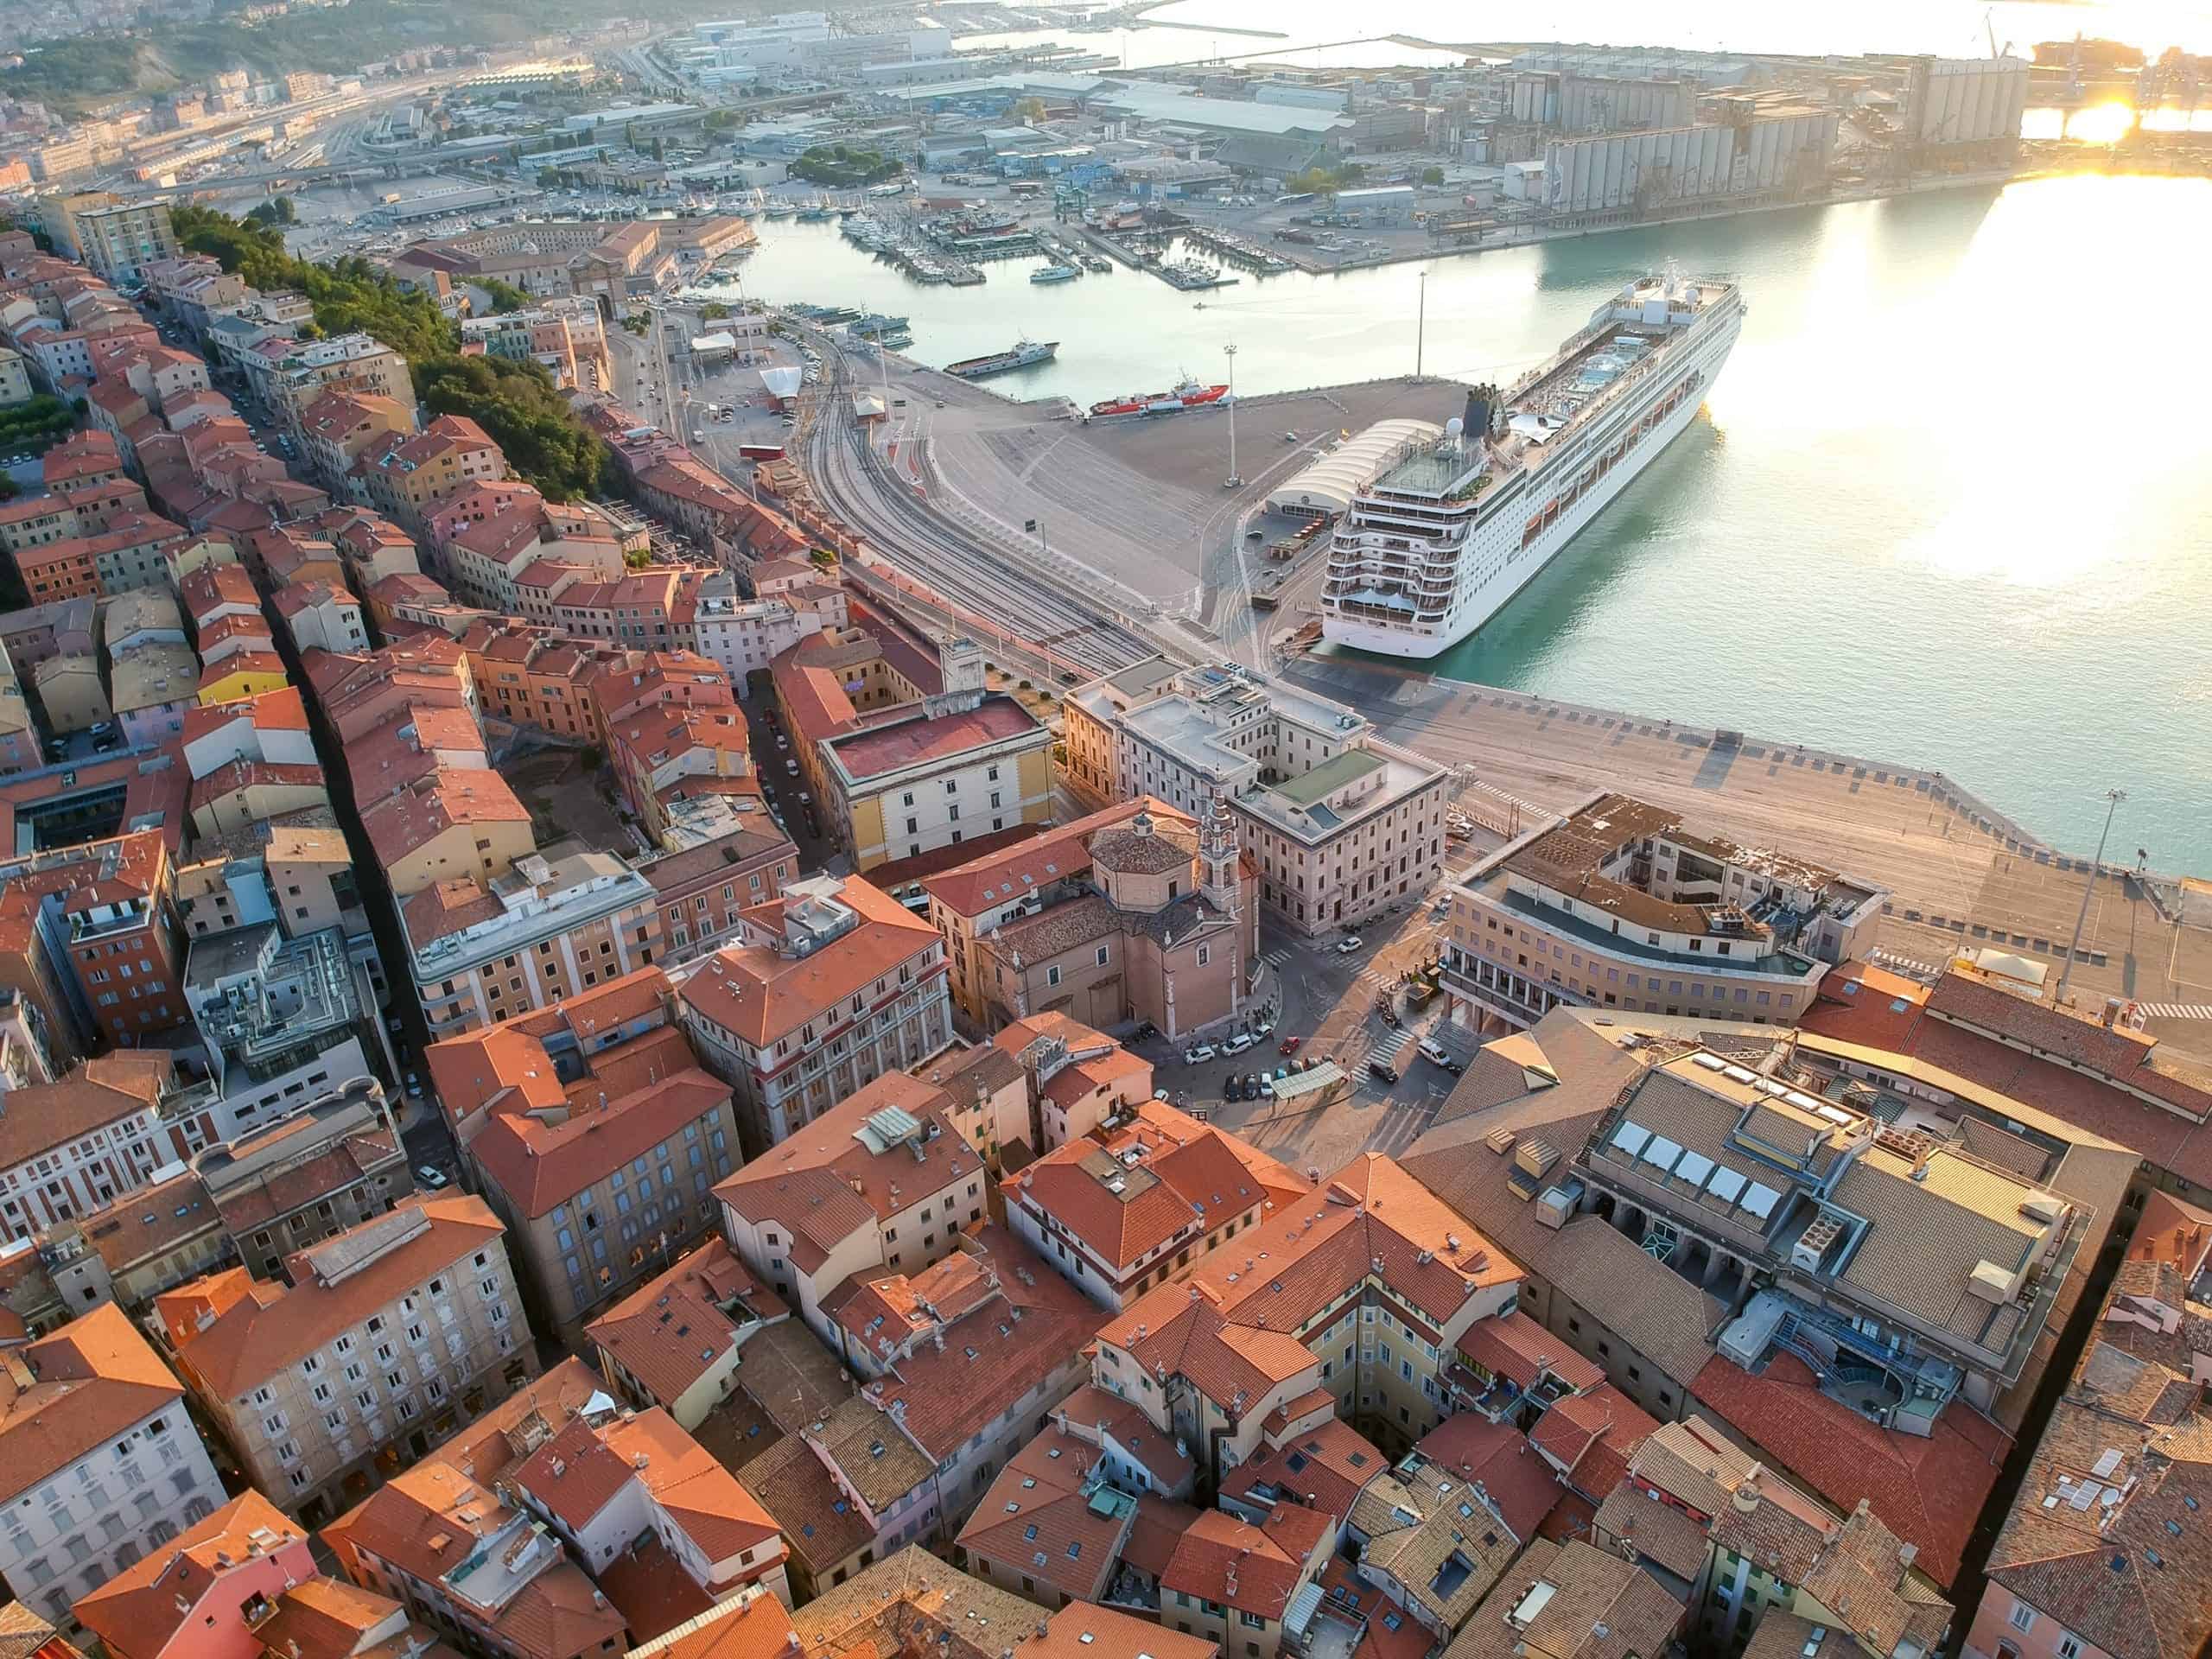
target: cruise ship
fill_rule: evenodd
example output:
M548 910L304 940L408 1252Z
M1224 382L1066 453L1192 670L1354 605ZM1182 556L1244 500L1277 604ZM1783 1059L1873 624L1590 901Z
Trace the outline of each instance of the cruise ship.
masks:
M1354 496L1332 538L1323 597L1323 638L1333 643L1397 658L1431 658L1473 632L1502 608L1691 421L1736 343L1746 307L1732 281L1669 275L1637 280L1596 309L1588 326L1511 388L1477 387L1442 437L1404 444Z

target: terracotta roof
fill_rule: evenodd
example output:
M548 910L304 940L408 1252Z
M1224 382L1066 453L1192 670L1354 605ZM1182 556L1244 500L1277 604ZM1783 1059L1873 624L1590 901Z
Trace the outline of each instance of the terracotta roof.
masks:
M427 1639L429 1633L409 1621L404 1606L397 1601L338 1579L317 1575L289 1586L276 1600L275 1610L254 1630L270 1659L346 1659L385 1651L385 1645L369 1640L378 1627L395 1622L401 1635L391 1640L394 1646L410 1632Z
M1022 1659L1215 1659L1219 1647L1211 1640L1169 1630L1164 1624L1112 1609L1077 1601L1047 1616L1044 1636L1032 1635L1022 1649Z
M519 1111L495 1111L470 1143L471 1155L483 1173L524 1215L534 1220L550 1212L613 1168L639 1157L681 1132L684 1124L728 1106L731 1088L691 1063L681 1033L671 1029L643 1039L683 1069L671 1071L649 1084L622 1093L607 1087L603 1107L571 1091L564 1121L552 1122ZM590 1083L612 1082L594 1072Z
M1865 1653L1849 1630L1820 1624L1781 1608L1770 1605L1762 1615L1740 1659L1859 1659Z
M1618 1659L1662 1653L1684 1621L1684 1608L1661 1583L1635 1566L1577 1540L1560 1546L1540 1540L1497 1585L1446 1651L1446 1659L1508 1659L1522 1653L1541 1653L1552 1659ZM1530 1605L1530 1592L1540 1584L1552 1587L1548 1599ZM1520 1624L1509 1624L1504 1615L1519 1607L1528 1614Z
M2206 1421L2196 1415L2177 1433L2154 1434L2147 1446L2139 1427L2063 1397L2057 1403L1986 1567L1989 1578L2056 1623L2119 1659L2171 1659L2200 1655L2212 1632L2212 1607L2202 1592L2212 1562L2205 1517L2212 1513L2212 1464L2208 1464Z
M78 1622L93 1633L114 1659L152 1659L177 1636L227 1573L264 1556L287 1551L295 1558L286 1564L293 1573L310 1566L305 1531L258 1491L242 1494L80 1598L73 1609Z
M1605 1381L1604 1370L1517 1308L1503 1317L1476 1320L1459 1341L1459 1352L1494 1376L1510 1381L1525 1391L1548 1371L1578 1393L1594 1389Z
M654 1637L641 1638L629 1649L632 1659L787 1659L797 1644L791 1614L774 1595L763 1589L744 1592L665 1629Z
M1787 1352L1777 1354L1757 1377L1718 1356L1699 1374L1693 1389L1698 1402L1791 1475L1838 1508L1851 1509L1862 1496L1871 1499L1874 1514L1918 1548L1922 1568L1942 1584L1955 1574L1968 1535L2012 1443L2010 1437L1958 1401L1945 1408L1928 1438L1884 1430L1850 1408L1821 1393L1803 1363Z
M1218 1510L1198 1512L1183 1531L1160 1578L1163 1592L1184 1592L1280 1623L1292 1597L1306 1579L1306 1553L1294 1554L1268 1531ZM1327 1524L1309 1510L1311 1541L1317 1541ZM1284 1503L1270 1513L1270 1521L1296 1508Z
M863 879L855 875L838 884L837 900L859 913L859 924L804 955L785 955L763 944L728 945L693 967L681 984L678 995L701 1015L758 1048L772 1044L908 963L941 939L937 929ZM753 907L763 923L779 915L785 899Z
M985 747L1018 738L1044 738L1046 730L1014 697L992 694L974 709L930 716L917 707L908 716L827 739L823 747L855 779L864 780L916 766L935 765Z
M855 1231L931 1203L938 1194L977 1179L982 1160L949 1115L949 1097L935 1086L896 1071L882 1074L715 1185L715 1196L752 1224L780 1223L792 1233L792 1259L807 1273L816 1272L835 1248ZM894 1111L916 1126L908 1134L893 1135L870 1122Z
M1034 1205L1117 1270L1128 1269L1181 1234L1207 1235L1268 1202L1268 1191L1238 1154L1234 1138L1160 1103L1146 1101L1133 1121L1066 1142L1006 1183L1005 1200ZM1106 1058L1123 1058L1135 1063L1108 1072L1098 1083L1148 1065L1116 1046Z
M1417 1451L1433 1466L1464 1482L1478 1486L1498 1516L1521 1542L1527 1543L1565 1491L1552 1468L1518 1431L1507 1423L1493 1423L1474 1413L1459 1413L1448 1416L1418 1443Z
M2212 1088L2133 1033L2110 1033L2069 1012L2046 1011L1971 975L1971 970L1953 969L1930 994L1927 1005L1895 1013L1878 999L1819 1000L1800 1024L1805 1031L1910 1055L2138 1152L2145 1159L2201 1186L2212 1186L2212 1135L2204 1121L2212 1112Z
M1200 1259L1189 1282L1157 1287L1108 1325L1100 1339L1131 1351L1147 1369L1179 1370L1220 1403L1259 1397L1318 1360L1287 1334L1370 1277L1376 1260L1391 1291L1420 1316L1440 1323L1452 1318L1480 1288L1519 1279L1519 1269L1469 1224L1382 1154L1366 1153L1325 1183L1321 1191L1277 1211L1235 1241Z
M515 1514L495 1493L435 1456L402 1471L354 1509L324 1529L321 1535L352 1572L358 1569L357 1552L363 1552L427 1585L442 1585L467 1560L477 1544L498 1535ZM592 1582L555 1547L546 1550L537 1570L497 1612L485 1609L498 1642L526 1659L573 1659L624 1633L624 1621L612 1608L600 1604ZM509 1570L529 1565L518 1559Z
M1123 1560L1148 1580L1157 1581L1164 1573L1183 1535L1202 1512L1188 1503L1164 1499L1148 1494L1139 1497L1137 1516L1123 1550Z
M1105 1459L1103 1450L1057 1428L1039 1435L1019 1449L976 1505L957 1537L958 1548L1035 1580L1051 1601L1057 1592L1082 1602L1101 1599L1135 1514L1135 1500L1090 1477Z
M1024 1646L1045 1616L1036 1605L952 1568L915 1544L860 1573L843 1585L824 1589L793 1616L804 1659L922 1651L943 1656L943 1659L996 1659L1009 1648L1026 1659Z
M35 1381L26 1387L8 1370L0 1370L0 1499L11 1497L72 1465L131 1427L181 1401L184 1389L120 1309L106 1303L19 1351ZM22 1090L10 1106L20 1111Z
M1221 1484L1221 1496L1262 1507L1280 1500L1297 1502L1343 1519L1350 1517L1357 1493L1390 1465L1388 1457L1349 1424L1335 1417L1266 1448L1232 1471Z
M29 1084L9 1091L6 1111L0 1113L0 1169L20 1165L120 1119L155 1110L173 1075L172 1056L166 1051L150 1050L89 1058L51 1084Z
M664 1410L658 1408L619 1416L601 1429L601 1438L620 1460L632 1470L658 1507L709 1562L725 1562L777 1540L777 1526L759 1503Z
M962 1249L985 1262L996 1278L999 1295L944 1329L944 1345L919 1342L897 1369L869 1385L864 1395L888 1412L903 1403L905 1434L939 1462L1063 1370L1077 1368L1078 1351L1097 1328L1099 1310L1011 1232L993 1224L964 1236Z
M747 1324L785 1317L788 1310L717 1236L696 1248L601 1314L586 1328L586 1334L642 1383L659 1404L671 1407L726 1353ZM734 1301L742 1309L738 1318L722 1311Z
M197 1327L182 1318L181 1301L210 1294L222 1275L180 1287L156 1300L181 1365L200 1378L211 1395L229 1399L329 1343L334 1338L469 1255L499 1246L505 1230L481 1198L470 1195L441 1197L416 1195L391 1211L295 1255L291 1285L254 1284L242 1294L216 1294L220 1303L213 1323ZM381 1253L334 1281L322 1278L318 1262L371 1249ZM171 1317L171 1298L180 1299L180 1312Z
M1216 1300L1195 1284L1177 1282L1159 1286L1127 1307L1098 1332L1100 1342L1127 1351L1138 1366L1159 1377L1184 1376L1215 1403L1237 1412L1310 1371L1318 1377L1319 1362L1300 1341L1283 1332L1237 1326L1224 1316Z
M58 1634L56 1627L18 1600L0 1606L0 1659L85 1659L78 1649Z
M1187 1450L1179 1446L1173 1435L1155 1427L1135 1402L1086 1382L1053 1408L1053 1419L1083 1436L1101 1435L1111 1440L1125 1456L1143 1468L1156 1485L1169 1491L1179 1490L1195 1472L1195 1463Z
M794 1433L776 1441L742 1467L744 1485L779 1527L793 1555L814 1574L825 1579L833 1567L871 1543L875 1530L805 1440Z
M1923 1652L1932 1652L1948 1626L1952 1611L1949 1604L1909 1576L1912 1554L1862 1501L1820 1555L1802 1581L1805 1592L1847 1623L1872 1653L1894 1653L1907 1642ZM2212 1624L2200 1599L2193 1619L2194 1637L2186 1651L2197 1651ZM2212 1484L2202 1478L2212 1471L2198 1469L2197 1492L2212 1494ZM2171 1504L2174 1513L2184 1512L2176 1492ZM2169 1606L2183 1598L2170 1592Z
M1635 1452L1660 1424L1609 1382L1586 1394L1565 1397L1548 1407L1529 1433L1531 1442L1552 1459L1572 1486L1599 1502L1627 1473Z
M498 772L444 767L409 787L365 806L360 812L375 854L386 868L426 846L454 825L503 822L528 823L530 814Z
M1709 1548L1705 1526L1688 1514L1624 1481L1599 1505L1593 1521L1595 1527L1626 1541L1641 1558L1649 1560L1679 1578L1694 1580L1701 1571Z

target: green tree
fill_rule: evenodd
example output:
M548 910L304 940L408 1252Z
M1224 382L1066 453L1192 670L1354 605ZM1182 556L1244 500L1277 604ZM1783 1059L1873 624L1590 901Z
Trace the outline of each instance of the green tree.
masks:
M712 321L728 318L732 315L729 306L720 302L709 302L702 307L701 315L702 321Z
M424 407L435 414L455 414L474 420L500 447L512 467L552 500L565 500L597 493L601 487L607 457L600 439L580 424L548 375L538 365L482 356L464 358L448 355L415 366L415 388Z
M1440 187L1445 183L1445 173L1440 166L1431 166L1425 168L1421 175L1421 182L1426 186Z
M596 493L601 486L607 454L598 438L579 422L545 372L536 363L459 355L459 332L426 294L404 290L386 273L354 257L326 267L297 259L284 250L280 232L268 223L252 224L190 203L175 207L171 220L182 246L209 256L258 288L302 291L313 305L313 328L327 335L364 331L399 352L410 365L417 397L432 414L454 413L475 420L501 448L514 471L554 500Z
M1047 116L1046 107L1041 99L1033 96L1021 99L1014 105L1013 114L1025 122L1042 122Z
M531 296L497 277L478 278L474 285L484 291L489 302L484 315L494 315L527 308L532 304Z

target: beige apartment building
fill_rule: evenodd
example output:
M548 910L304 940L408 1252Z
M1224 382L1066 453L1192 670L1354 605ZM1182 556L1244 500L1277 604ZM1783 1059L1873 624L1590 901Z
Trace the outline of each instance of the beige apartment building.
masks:
M1453 1023L1471 1033L1530 1027L1560 1004L1792 1026L1808 1011L1828 967L1865 954L1889 896L1887 891L1781 853L1688 831L1677 814L1617 794L1598 792L1564 817L1519 838L1476 866L1457 887L1444 963Z
M1052 817L1051 733L1012 696L987 692L982 649L966 639L943 639L933 652L896 632L850 627L803 641L776 660L772 671L801 775L823 806L823 821L861 871Z
M142 279L146 265L177 257L179 248L166 201L126 202L111 192L97 192L62 198L54 214L56 247L76 258L109 282L131 282Z
M1349 708L1234 664L1207 664L1152 678L1141 665L1071 692L1063 707L1071 769L1078 759L1095 784L1111 752L1110 799L1157 795L1192 817L1205 817L1218 799L1237 817L1243 849L1258 868L1260 903L1284 924L1308 934L1357 925L1428 889L1440 874L1451 773L1413 751L1382 741L1368 719Z
M643 970L596 995L541 1010L491 1031L434 1045L430 1066L488 1203L504 1218L540 1325L573 1347L588 1323L675 1262L715 1224L714 1183L735 1167L737 1135L729 1087L700 1068L671 1015L665 980L658 969Z
M1271 1206L1287 1209L1310 1197L1312 1187L1293 1171L1242 1141L1160 1102L1147 1099L1129 1109L1127 1116L1057 1147L1004 1182L1003 1205L1008 1228L1093 1300L1111 1312L1173 1278L1230 1237L1260 1224Z
M1463 1338L1481 1321L1508 1319L1516 1309L1523 1273L1513 1261L1387 1155L1365 1153L1304 1198L1278 1206L1269 1233L1268 1272L1253 1270L1254 1244L1230 1239L1192 1265L1191 1283L1161 1283L1128 1304L1099 1334L1092 1381L1108 1392L1136 1402L1158 1430L1185 1443L1217 1480L1258 1452L1262 1421L1274 1409L1319 1390L1335 1397L1334 1411L1387 1451L1405 1449L1452 1410L1445 1380Z
M536 849L529 813L497 772L458 766L442 766L385 797L362 799L361 820L396 900L404 901L441 882L500 877ZM357 785L357 793L365 796L365 785Z
M835 1350L847 1346L845 1334L825 1304L853 1274L918 1274L951 1253L961 1229L983 1218L991 1183L982 1157L963 1133L945 1091L894 1071L877 1078L715 1186L724 1236L738 1256Z
M535 1345L503 1244L504 1228L480 1198L417 1197L390 1212L294 1255L288 1264L290 1284L256 1281L241 1267L200 1280L157 1297L155 1310L173 1363L201 1409L224 1435L255 1485L310 1527L342 1511L536 1373Z
M655 963L660 956L661 918L657 894L649 881L613 854L589 851L575 841L518 853L511 868L489 878L461 877L435 882L408 896L400 907L414 986L433 1038L454 1035L580 995Z
M934 928L862 878L823 876L785 884L780 897L740 912L735 941L682 970L679 1016L710 1071L733 1084L747 1150L763 1152L886 1071L911 1068L946 1047L953 1039L943 939Z

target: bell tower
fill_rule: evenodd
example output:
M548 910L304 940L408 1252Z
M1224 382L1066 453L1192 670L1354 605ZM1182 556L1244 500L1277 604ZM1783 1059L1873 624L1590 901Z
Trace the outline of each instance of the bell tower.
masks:
M1199 892L1210 905L1224 914L1235 914L1238 895L1239 835L1236 818L1223 798L1216 795L1199 826Z

